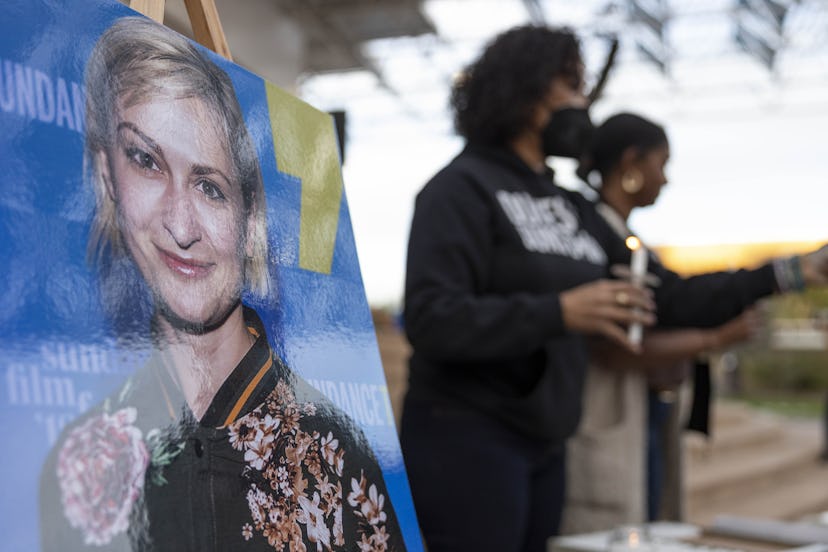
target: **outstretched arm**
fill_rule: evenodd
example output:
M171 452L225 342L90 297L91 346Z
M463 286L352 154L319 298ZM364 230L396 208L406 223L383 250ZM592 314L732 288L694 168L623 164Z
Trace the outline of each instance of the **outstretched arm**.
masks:
M605 365L626 370L641 370L647 372L655 371L679 361L688 359L698 354L723 349L729 346L749 339L755 336L761 326L761 317L755 308L750 308L731 320L715 328L699 328L661 329L646 333L643 340L641 354L634 354L606 343L595 347L593 353L596 358L605 361Z

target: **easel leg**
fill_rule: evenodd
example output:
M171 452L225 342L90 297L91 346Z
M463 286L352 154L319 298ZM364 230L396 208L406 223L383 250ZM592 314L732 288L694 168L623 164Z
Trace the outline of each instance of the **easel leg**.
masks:
M220 22L214 0L184 0L191 23L196 41L229 60L232 61L232 57Z
M196 41L232 62L232 57L218 15L214 0L184 0ZM157 22L163 24L165 0L130 0L130 8L143 14Z
M164 16L165 0L130 0L129 8L130 8L143 14L157 22L163 24Z

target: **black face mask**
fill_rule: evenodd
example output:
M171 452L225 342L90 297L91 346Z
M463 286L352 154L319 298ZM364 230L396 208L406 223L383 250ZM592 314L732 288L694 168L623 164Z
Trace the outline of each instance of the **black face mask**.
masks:
M586 108L567 107L553 112L548 124L543 131L542 136L543 153L547 156L553 156L566 157L578 159L585 151L591 138L594 128Z

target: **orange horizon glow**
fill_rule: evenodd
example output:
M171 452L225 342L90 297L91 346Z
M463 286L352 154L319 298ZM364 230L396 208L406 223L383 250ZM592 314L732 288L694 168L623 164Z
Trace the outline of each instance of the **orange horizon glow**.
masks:
M826 243L827 239L823 241L811 241L779 242L677 246L665 245L653 247L663 265L676 272L683 275L689 275L715 271L735 270L741 268L753 268L775 257L796 255L814 250Z

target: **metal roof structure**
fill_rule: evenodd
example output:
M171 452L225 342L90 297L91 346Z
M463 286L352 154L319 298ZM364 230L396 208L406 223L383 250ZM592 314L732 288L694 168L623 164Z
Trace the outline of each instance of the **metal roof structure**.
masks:
M543 23L572 26L582 38L588 73L594 79L608 50L609 38L620 40L620 51L605 94L621 100L626 96L645 96L653 103L673 102L677 96L694 99L752 95L755 99L777 94L794 81L800 87L828 87L828 0L215 0L235 61L325 109L357 110L367 96L378 117L385 118L382 95L391 95L395 111L420 119L445 116L445 102L451 79L494 34L519 23ZM183 1L168 0L165 23L184 34L191 35Z
M374 40L435 34L436 30L424 13L421 0L217 0L216 4L225 33L236 61L256 73L282 86L292 88L291 77L296 78L300 75L360 70L370 71L379 81L383 80L382 70L374 61L363 54L363 45ZM183 1L172 0L166 3L164 23L183 34L193 37Z

